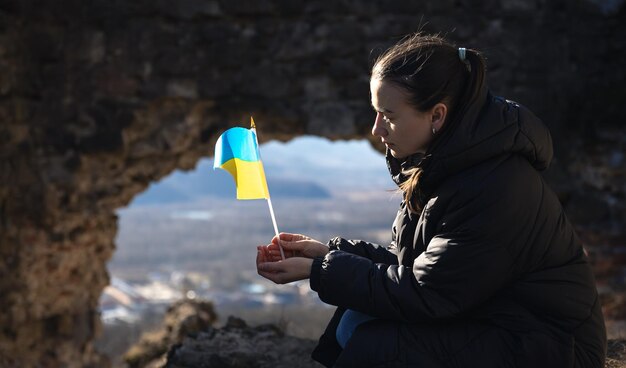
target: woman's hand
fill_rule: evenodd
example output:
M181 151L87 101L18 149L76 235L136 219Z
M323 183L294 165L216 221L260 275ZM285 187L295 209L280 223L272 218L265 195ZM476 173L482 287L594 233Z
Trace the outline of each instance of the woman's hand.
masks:
M277 261L282 259L279 247L279 243L283 250L286 258L297 257L303 257L312 259L316 257L325 256L329 251L328 246L316 240L304 235L287 233L279 233L280 239L274 235L271 244L267 245L268 253L268 261Z
M311 266L314 260L300 257L292 257L284 260L274 261L268 260L268 247L264 246L258 246L257 249L258 249L256 262L258 274L278 284L283 284L305 279L310 278Z

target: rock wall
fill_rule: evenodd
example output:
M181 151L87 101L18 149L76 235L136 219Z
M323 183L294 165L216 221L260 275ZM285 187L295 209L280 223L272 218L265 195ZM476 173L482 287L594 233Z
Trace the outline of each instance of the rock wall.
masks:
M488 58L490 86L496 92L527 105L548 123L555 136L557 159L549 177L579 228L595 263L603 291L624 284L625 172L626 137L620 123L625 115L626 15L622 1L510 0L355 1L221 0L53 1L7 0L0 2L0 305L0 364L15 366L99 366L103 364L91 343L99 328L97 305L99 295L108 281L106 263L113 253L117 227L115 209L127 205L134 195L175 169L192 169L199 158L210 155L218 133L254 114L262 141L312 134L338 139L368 137L373 115L369 106L368 69L377 54L402 36L421 27L428 32L442 32L462 46L483 49ZM616 299L608 292L607 306Z
M156 331L144 334L139 342L126 353L124 358L129 368L173 367L198 367L247 368L252 367L297 368L320 367L309 355L317 342L311 340L287 336L275 325L268 324L250 328L242 319L229 316L225 325L219 328L213 326L216 316L211 303L187 299L179 301L172 305L165 314L162 326Z
M216 316L211 303L193 300L182 300L177 302L168 309L160 329L143 335L140 342L133 346L124 357L129 367L204 368L244 368L255 367L262 368L321 367L312 360L310 355L318 341L286 336L277 326L269 324L252 327L241 319L229 316L226 325L219 328L213 326ZM622 368L626 366L626 340L609 340L605 368Z

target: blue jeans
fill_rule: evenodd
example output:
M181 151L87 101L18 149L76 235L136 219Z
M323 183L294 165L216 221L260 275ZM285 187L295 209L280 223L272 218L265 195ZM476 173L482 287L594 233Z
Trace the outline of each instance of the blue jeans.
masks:
M357 327L361 324L368 321L375 319L374 317L352 310L348 309L344 313L340 321L336 330L336 337L337 341L342 348L345 348L345 346Z

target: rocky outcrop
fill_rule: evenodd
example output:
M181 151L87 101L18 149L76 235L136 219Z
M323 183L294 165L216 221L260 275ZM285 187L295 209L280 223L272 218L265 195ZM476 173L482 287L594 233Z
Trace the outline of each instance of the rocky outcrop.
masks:
M129 367L146 368L164 367L169 368L290 368L294 367L311 368L322 367L313 361L310 356L316 341L286 335L277 326L269 324L254 327L247 324L244 320L230 316L224 326L219 328L214 327L216 317L211 303L193 300L185 300L176 303L169 308L164 318L161 328L154 332L145 333L139 342L126 353L125 359ZM608 355L605 368L626 368L626 340L610 340L608 344Z
M184 338L195 336L199 333L210 329L217 319L217 315L211 302L204 301L182 300L170 306L166 312L161 326L158 330L149 332L143 334L139 342L134 345L128 350L124 356L124 360L130 368L156 367L161 367L165 363L168 350L173 346L181 343Z
M192 169L199 158L210 155L218 133L253 114L258 123L261 141L312 134L341 139L368 137L372 118L368 97L368 68L374 56L401 36L423 26L427 32L443 32L463 46L484 49L489 60L491 89L527 105L550 125L556 141L557 159L551 176L568 210L577 221L605 290L624 283L623 260L625 208L624 133L620 126L626 113L625 97L626 15L622 1L498 1L438 0L418 2L314 1L303 3L280 0L89 1L61 0L57 1L11 0L0 3L0 280L0 361L12 366L102 366L92 342L99 329L97 306L99 295L108 282L106 263L115 249L114 240L117 229L115 210L128 204L132 197L175 169Z
M312 368L317 368L321 366L310 358L311 352L315 346L315 341L284 335L275 325L263 325L255 327L249 327L243 320L230 316L226 325L220 329L210 328L184 340L182 344L173 347L168 353L165 367L172 368L195 367L212 367L245 368L253 367L264 368L289 368L293 367Z
M168 352L167 360L163 367L172 368L244 368L252 367L261 368L277 368L305 367L318 368L322 366L311 360L310 355L315 345L314 341L287 336L283 336L275 326L269 325L254 327L247 326L244 321L237 319L230 319L228 325L220 329L211 328L192 337L185 339L182 344L175 346ZM608 353L605 368L626 368L626 340L610 340L608 346Z
M130 348L123 358L129 367L144 368L169 367L239 367L243 368L258 367L290 368L295 367L320 367L309 358L315 343L314 341L287 336L275 325L248 326L242 319L230 316L223 327L215 329L216 316L212 303L198 300L183 300L174 304L167 310L160 328L156 331L144 333L139 342Z
M626 340L622 339L623 340L609 340L608 345L607 360L605 366L607 368L622 368L626 367Z

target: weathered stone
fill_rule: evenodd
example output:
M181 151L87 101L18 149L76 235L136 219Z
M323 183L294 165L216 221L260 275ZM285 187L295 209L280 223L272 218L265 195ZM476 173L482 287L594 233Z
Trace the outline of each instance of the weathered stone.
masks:
M315 345L314 341L281 335L274 326L261 326L254 328L243 326L227 326L220 329L211 328L200 333L195 337L185 339L181 344L173 347L168 353L164 367L171 368L194 367L201 368L240 368L255 367L262 368L285 367L319 367L320 365L310 359L310 353ZM626 361L626 340L609 340L606 368L623 368Z
M167 310L160 329L144 334L139 342L133 346L125 353L124 358L129 367L142 367L151 366L158 362L164 361L168 350L173 346L180 343L186 338L196 335L202 331L205 331L213 325L217 319L212 302L189 300L182 300L170 306Z
M169 17L173 16L187 20L209 16L210 17L216 17L222 15L222 10L219 1L191 0L181 0L176 2L164 1L156 1L156 6L162 14Z
M501 6L504 11L526 12L535 10L537 6L537 3L533 1L515 0L501 0Z
M619 340L608 340L607 359L605 368L623 368L626 364L626 340L621 339Z
M195 337L186 338L180 345L174 347L168 352L167 361L165 367L173 368L184 367L212 367L235 368L254 367L263 368L320 367L309 356L315 345L315 341L298 338L284 335L278 328L272 325L264 325L256 327L249 327L243 320L230 317L226 325L221 329L210 328L201 332Z
M334 102L326 102L313 107L309 117L309 123L307 127L308 132L312 134L336 138L343 136L349 136L354 134L355 130L355 122L353 113L351 109L345 105Z
M312 100L316 101L321 100L328 100L336 96L336 88L332 85L332 81L326 76L316 76L308 78L304 81L304 90L306 98Z

